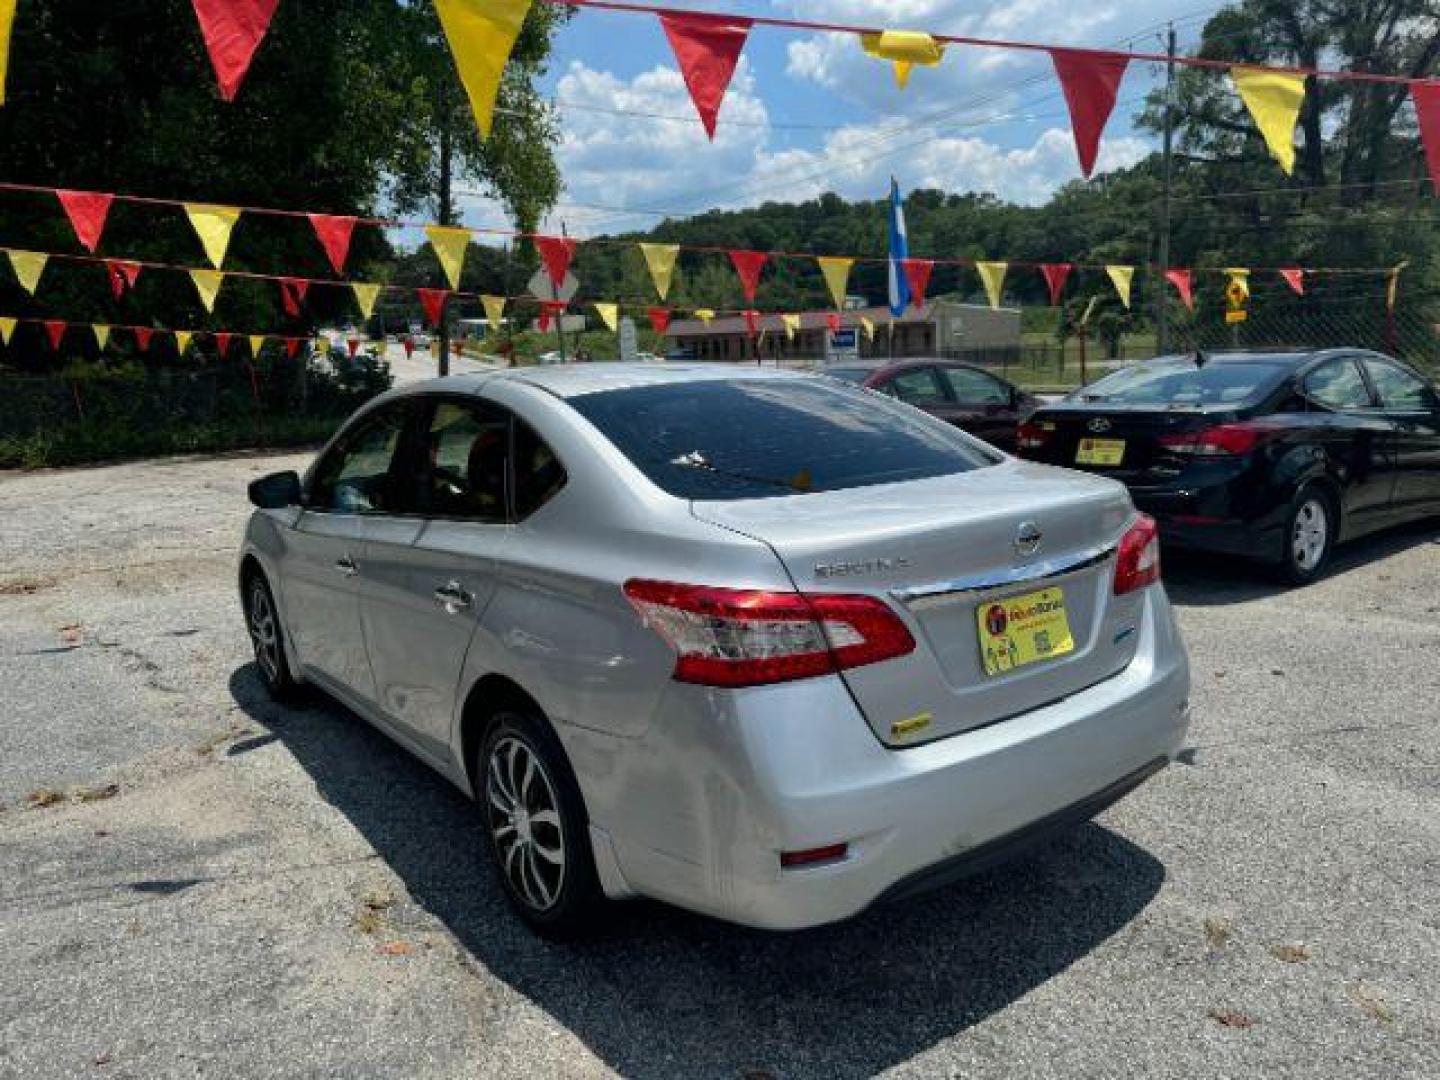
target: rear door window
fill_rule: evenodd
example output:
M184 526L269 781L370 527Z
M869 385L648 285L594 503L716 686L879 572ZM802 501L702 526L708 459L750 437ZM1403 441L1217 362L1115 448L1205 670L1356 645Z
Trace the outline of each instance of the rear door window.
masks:
M1379 396L1381 407L1388 410L1403 411L1424 411L1432 408L1435 402L1433 392L1424 381L1394 365L1384 361L1367 357L1362 360Z
M955 399L960 402L970 404L1008 404L1012 398L1007 386L991 375L971 368L942 368L942 375L948 382Z
M509 417L504 411L478 401L435 400L422 431L414 479L416 510L426 517L500 524L506 521L506 476L508 461Z
M928 367L923 367L900 372L891 378L889 382L880 387L885 393L909 404L919 406L942 404L948 400L946 391L941 382L935 369Z
M1328 408L1341 411L1372 408L1372 399L1368 388L1355 362L1348 358L1329 361L1319 366L1305 376L1304 387L1306 395L1314 401Z
M966 472L1001 460L950 426L862 391L827 379L734 378L610 390L571 398L569 404L601 431L654 483L676 497L700 500L730 500L838 490Z

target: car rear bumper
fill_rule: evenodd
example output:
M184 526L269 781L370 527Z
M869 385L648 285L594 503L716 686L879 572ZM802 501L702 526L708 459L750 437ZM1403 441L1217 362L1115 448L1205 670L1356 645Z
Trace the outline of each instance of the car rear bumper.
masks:
M1118 674L1062 701L1004 721L910 749L888 749L877 740L838 679L823 679L739 692L717 692L677 685L640 752L622 755L638 764L614 786L629 797L611 804L601 792L596 803L627 889L743 924L770 929L800 929L850 917L881 899L897 899L988 864L1051 830L1089 818L1154 773L1180 749L1188 726L1189 667L1162 589L1150 589L1136 659ZM781 869L780 852L805 850L846 843L845 858L805 868Z

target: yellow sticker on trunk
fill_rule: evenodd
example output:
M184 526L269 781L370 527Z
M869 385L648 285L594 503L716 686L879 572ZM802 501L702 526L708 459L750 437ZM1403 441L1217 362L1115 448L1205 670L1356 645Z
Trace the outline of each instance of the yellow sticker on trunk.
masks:
M982 662L986 673L993 676L1030 664L1059 657L1074 651L1075 646L1069 623L1062 589L1051 588L977 606L976 614Z

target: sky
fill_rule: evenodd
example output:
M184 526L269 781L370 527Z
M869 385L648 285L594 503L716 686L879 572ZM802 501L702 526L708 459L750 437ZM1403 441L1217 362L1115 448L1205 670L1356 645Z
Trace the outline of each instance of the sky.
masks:
M881 198L894 174L905 190L925 186L951 192L988 192L1015 203L1038 204L1079 173L1068 117L1050 60L1044 53L951 46L938 68L916 68L905 91L897 87L888 63L864 55L856 36L754 27L722 109L715 142L706 139L657 18L581 8L558 35L543 90L557 108L561 140L556 152L565 192L544 228L581 237L646 228L669 216L812 198L830 190L848 198ZM1182 53L1196 45L1205 20L1221 6L1220 0L791 0L666 0L665 6L1068 45L1162 51L1165 24L1174 20ZM1153 150L1152 136L1134 129L1131 118L1162 73L1158 64L1131 64L1102 145L1097 171L1130 165ZM495 201L473 194L462 201L467 226L506 227L504 213Z

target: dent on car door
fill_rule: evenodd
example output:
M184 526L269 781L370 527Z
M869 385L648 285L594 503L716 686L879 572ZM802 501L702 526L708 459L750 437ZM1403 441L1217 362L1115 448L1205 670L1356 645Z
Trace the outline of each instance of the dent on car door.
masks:
M1315 438L1328 457L1327 472L1341 487L1344 515L1352 532L1365 530L1381 522L1390 509L1393 484L1393 430L1390 423L1375 412L1373 396L1356 360L1350 356L1328 360L1309 371L1301 380L1302 395L1326 415Z
M1414 374L1385 359L1366 356L1362 362L1377 395L1380 410L1393 428L1393 446L1395 477L1393 500L1398 512L1407 516L1428 512L1440 502L1440 400L1431 386Z

